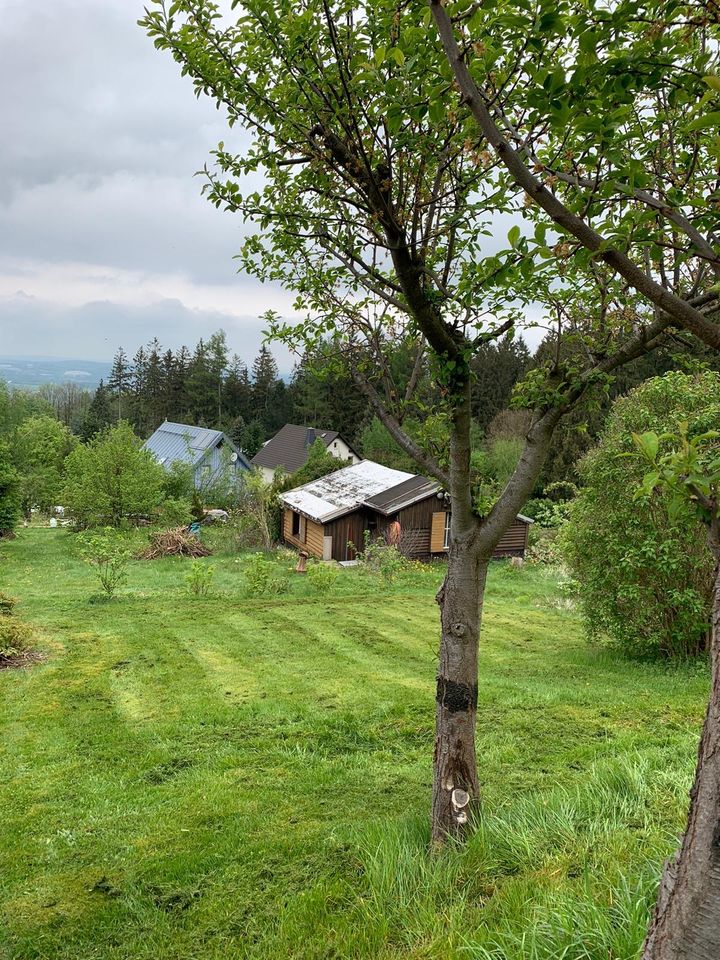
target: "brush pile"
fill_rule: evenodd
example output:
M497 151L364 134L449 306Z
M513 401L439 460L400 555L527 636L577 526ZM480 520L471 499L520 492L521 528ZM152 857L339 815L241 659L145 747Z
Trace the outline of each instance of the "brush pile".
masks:
M184 527L179 527L150 534L150 547L138 554L138 559L146 559L151 560L165 557L184 556L196 558L210 556L212 552L201 541Z

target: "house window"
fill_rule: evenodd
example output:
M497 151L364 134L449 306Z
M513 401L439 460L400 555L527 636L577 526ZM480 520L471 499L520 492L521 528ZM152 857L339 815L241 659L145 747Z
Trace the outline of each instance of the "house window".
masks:
M300 533L300 514L293 511L292 516L292 536L298 538Z
M443 545L444 549L448 549L450 540L450 529L451 515L449 511L445 514L444 541Z

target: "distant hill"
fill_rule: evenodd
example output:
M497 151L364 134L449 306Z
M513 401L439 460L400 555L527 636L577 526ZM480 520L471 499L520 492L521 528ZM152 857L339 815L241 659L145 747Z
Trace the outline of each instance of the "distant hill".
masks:
M43 384L50 383L58 384L70 382L92 389L96 387L101 379L107 379L112 363L69 358L11 357L0 355L0 379L15 387L36 388Z

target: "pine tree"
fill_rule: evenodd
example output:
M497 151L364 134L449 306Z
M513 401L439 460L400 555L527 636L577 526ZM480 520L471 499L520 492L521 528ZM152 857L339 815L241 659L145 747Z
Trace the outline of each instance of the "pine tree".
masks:
M223 386L228 370L228 351L225 332L221 330L215 333L208 339L207 346L208 368L211 380L215 409L214 424L218 429L224 420L223 394Z
M147 401L146 392L147 362L147 354L145 349L142 345L136 352L133 359L133 370L131 390L130 416L127 418L136 429L145 421Z
M122 346L115 355L107 386L115 402L116 420L121 420L126 414L126 401L129 395L131 384L131 380L133 372Z
M196 347L188 368L187 385L189 408L193 423L203 426L209 426L214 423L217 413L217 402L215 390L215 379L210 363L207 347L204 340L200 339Z
M268 433L266 422L271 406L273 394L278 378L278 370L277 365L268 347L264 343L253 363L252 372L252 412L254 419L262 423Z
M252 388L248 370L246 364L235 354L230 363L224 383L224 407L226 415L231 422L241 419L243 424L247 423L251 415L251 402Z
M143 419L139 426L139 434L149 436L167 416L165 402L165 374L163 360L161 355L162 347L156 337L147 346L147 356L143 410Z
M83 439L87 441L100 431L106 429L116 419L113 415L114 404L111 390L101 380L95 392L81 427L80 433Z
M496 343L490 342L479 347L472 361L472 370L475 381L473 395L473 417L483 431L497 414L509 406L514 386L522 377L531 364L530 353L522 337L514 338L508 335Z

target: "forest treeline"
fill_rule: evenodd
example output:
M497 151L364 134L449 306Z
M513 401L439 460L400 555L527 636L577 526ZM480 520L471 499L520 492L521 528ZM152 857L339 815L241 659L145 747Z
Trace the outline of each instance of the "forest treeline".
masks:
M156 338L130 356L121 347L115 355L109 377L92 392L74 384L44 385L36 391L12 389L0 381L0 436L8 436L28 416L51 414L84 441L120 420L128 421L140 437L148 437L165 419L223 430L251 457L286 422L337 430L363 455L395 467L415 471L415 467L392 440L357 387L349 371L328 346L320 346L300 359L288 381L281 376L270 348L264 344L250 365L229 350L224 332L219 331L193 348L165 349ZM515 386L535 365L553 362L555 345L548 336L533 355L522 338L509 336L483 346L472 361L475 378L473 409L476 462L480 471L500 482L511 471L519 441L527 426L528 413L510 409ZM575 465L600 432L612 399L648 377L679 367L716 367L702 351L678 341L675 348L658 351L628 367L605 394L598 393L575 411L556 436L542 483L577 479ZM441 449L444 441L443 419L434 415L441 397L430 367L425 365L420 378L416 408L408 414L406 426L422 444ZM394 359L393 381L401 390L413 374L413 344L398 344Z

